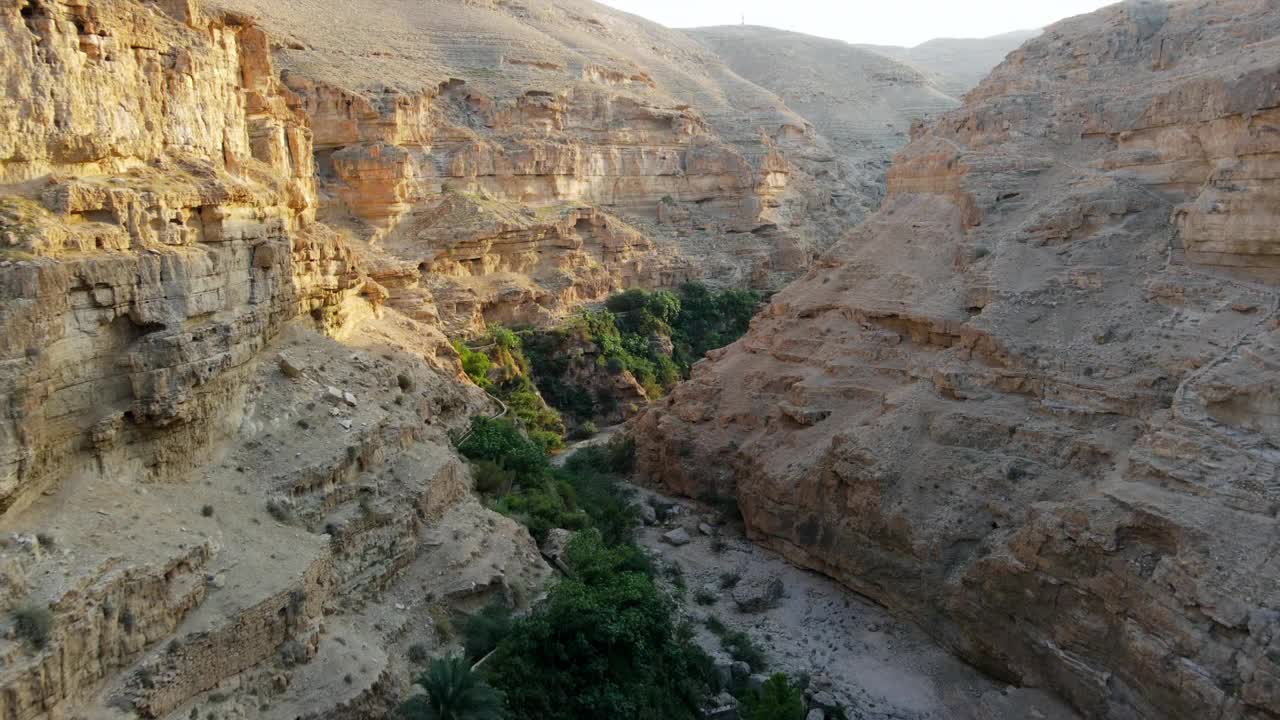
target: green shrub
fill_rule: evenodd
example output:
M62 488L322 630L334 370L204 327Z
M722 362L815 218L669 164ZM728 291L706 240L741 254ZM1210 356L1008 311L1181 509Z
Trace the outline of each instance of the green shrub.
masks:
M639 720L692 720L700 717L700 705L710 686L710 659L692 642L689 630L674 625L674 609L653 584L643 552L630 543L609 547L596 531L580 532L568 546L566 559L574 574L554 587L543 606L525 618L518 619L487 665L495 686L507 693L508 706L527 720L576 720L580 718L618 717Z
M573 440L583 440L591 438L599 432L598 426L592 421L588 420L580 424L569 433L568 439Z
M503 467L500 463L494 461L480 459L470 463L476 491L486 495L502 495L511 491L516 481L516 473Z
M524 524L535 539L541 542L552 528L563 528L571 530L582 529L590 525L590 517L576 506L576 494L572 485L567 481L548 475L538 480L536 484L525 484L524 480L520 489L497 499L492 503L491 508Z
M470 433L458 446L459 451L469 459L493 461L521 475L535 475L546 469L548 462L545 450L540 444L526 437L511 421L503 419L490 419L478 416L473 418Z
M706 626L711 632L719 637L722 646L734 660L747 663L754 672L764 668L766 664L766 657L763 649L744 632L728 628L724 623L714 616L709 616L705 622Z
M43 648L47 644L51 634L53 625L53 615L48 606L34 601L26 601L13 609L14 630L18 637L28 641L34 648Z
M510 631L512 623L512 611L503 605L495 603L487 606L469 618L463 630L466 656L473 662L477 661L495 648Z
M452 346L458 352L464 372L472 381L482 388L489 389L492 385L488 376L492 363L488 355L480 351L473 351L461 341L455 341Z
M778 673L773 675L757 689L748 693L742 698L741 717L745 720L804 720L806 709L802 690L791 683L785 674Z
M465 658L456 657L433 661L427 671L415 679L415 683L422 687L425 693L411 698L398 709L399 717L409 720L500 720L507 717L504 707L502 694L489 685L479 673L472 671Z

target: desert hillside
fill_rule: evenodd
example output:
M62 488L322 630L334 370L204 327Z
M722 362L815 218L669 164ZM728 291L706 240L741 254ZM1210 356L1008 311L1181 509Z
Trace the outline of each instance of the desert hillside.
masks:
M1179 2L1130 2L1058 23L1014 52L953 111L919 129L893 162L884 205L756 316L746 337L713 356L634 428L642 470L651 480L699 497L736 498L752 538L913 618L976 665L1014 683L1054 688L1090 718L1270 718L1280 714L1277 539L1277 389L1280 385L1280 240L1275 221L1280 128L1280 11L1269 1Z
M957 107L959 101L940 90L924 73L908 65L839 41L757 26L724 26L692 29L685 31L719 55L735 73L777 94L791 108L813 124L819 133L828 139L844 165L844 177L859 184L860 192L879 198L883 189L882 173L893 153L905 145L912 122Z
M624 286L666 287L704 277L719 285L774 289L804 270L812 258L875 205L882 168L863 170L867 177L849 177L825 138L773 93L737 75L715 54L683 34L585 0L538 0L523 3L389 0L327 4L321 22L314 22L316 3L297 0L218 0L223 7L252 18L271 34L284 81L307 107L318 150L320 217L373 245L394 304L409 309L429 290L449 328L481 327L484 321L545 322L584 301L598 300Z
M1001 63L1009 53L1039 34L1039 29L1010 32L984 38L936 38L912 47L864 44L855 46L902 62L920 70L944 92L958 98L980 83L995 66Z
M507 613L540 613L559 552L538 550L547 533L511 497L539 487L485 484L512 471L476 458L492 430L547 439L510 421L536 412L557 430L525 460L572 505L569 480L550 472L546 453L566 427L534 388L504 389L526 366L495 364L488 378L467 339L518 337L501 324L551 333L575 361L559 369L583 406L575 431L636 413L651 393L665 392L691 360L744 330L758 296L801 274L876 201L865 179L851 180L830 141L772 92L743 78L689 36L586 2L143 0L19 0L0 9L0 64L9 90L0 125L0 603L0 716L7 718L382 718L404 700L422 663L458 652L457 623L494 604ZM673 288L693 278L708 281L682 297L704 300L677 344L644 328L608 346L555 327L569 314L630 288ZM700 707L708 687L748 691L746 675L688 676L683 708ZM624 503L599 491L555 521L582 530L599 503ZM952 669L957 665L920 638L921 653ZM644 575L660 616L673 610ZM991 681L959 669L957 684Z
M1280 717L1280 592L1275 588L1280 304L1275 172L1280 152L1280 10L1269 0L1134 1L1054 25L1032 39L928 43L896 59L839 43L761 28L669 29L585 0L21 0L0 7L0 67L7 91L0 126L0 717L6 720L378 720L452 713L529 720L753 720L771 703L789 720L1262 719Z

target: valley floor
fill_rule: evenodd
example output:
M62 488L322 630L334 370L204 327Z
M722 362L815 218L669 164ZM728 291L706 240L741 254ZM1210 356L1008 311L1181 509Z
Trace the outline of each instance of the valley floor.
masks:
M687 500L675 500L638 488L638 500L680 507L672 518L638 530L638 542L668 564L677 563L686 586L684 609L698 628L698 640L713 656L724 655L717 637L704 627L707 616L715 616L731 630L742 630L766 650L768 663L765 673L784 672L795 678L806 674L812 679L811 690L828 692L845 707L850 720L1071 720L1077 716L1049 694L1035 689L1004 687L940 648L919 628L893 617L889 612L823 576L791 566L781 556L746 540L739 525L725 521L720 512ZM739 586L780 578L786 595L773 607L754 614L739 611L729 590L719 590L717 581L724 572L740 574ZM676 527L684 527L691 540L677 547L663 540L663 535ZM705 586L717 589L717 601L706 606L694 601L695 593ZM701 525L714 535L698 531Z

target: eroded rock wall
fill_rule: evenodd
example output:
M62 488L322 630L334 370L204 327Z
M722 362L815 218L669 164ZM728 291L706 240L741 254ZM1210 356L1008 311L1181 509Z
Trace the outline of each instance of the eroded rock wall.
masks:
M722 285L774 289L795 276L876 200L881 172L853 181L824 138L774 94L735 75L718 57L686 36L591 2L475 3L439 0L418 4L387 0L325 6L348 30L332 34L308 21L314 7L296 1L220 0L220 4L254 16L283 39L275 49L286 83L299 97L315 133L321 218L369 244L371 252L396 267L391 300L407 307L426 304L439 293L441 318L452 330L479 331L485 322L547 322L627 286L670 287L694 278ZM589 231L575 248L558 227L566 216L582 212L639 237L628 245L625 268L598 253ZM412 271L473 254L482 243L485 256L464 274ZM528 265L534 257L550 272L509 272L503 268ZM469 230L455 239L454 223ZM522 239L512 243L513 224Z
M885 205L772 301L745 338L695 367L692 379L642 418L635 430L643 473L689 495L736 497L751 536L918 621L973 662L1010 682L1053 688L1092 718L1270 718L1280 715L1277 537L1275 386L1280 384L1280 283L1272 169L1280 156L1280 16L1273 2L1230 0L1220 2L1126 3L1059 23L1012 54L957 110L917 129L889 172Z
M383 306L389 294L341 232L319 222L313 131L305 102L279 79L268 35L245 16L202 8L193 2L23 0L0 10L0 66L10 91L0 133L0 408L0 605L3 615L0 715L17 720L76 717L188 717L210 703L243 717L299 717L392 704L408 686L403 644L433 640L430 603L497 593L516 603L529 599L547 571L524 529L479 507L448 435L489 407L481 392L463 380L456 356L437 325Z

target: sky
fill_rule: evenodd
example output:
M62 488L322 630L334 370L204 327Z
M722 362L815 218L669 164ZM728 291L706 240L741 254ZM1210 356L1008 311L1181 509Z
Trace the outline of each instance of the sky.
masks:
M1057 20L1112 4L1113 0L599 0L605 4L649 19L670 27L691 27L740 23L744 15L747 24L768 26L859 43L911 46L935 37L985 37L1015 30L1040 28Z

